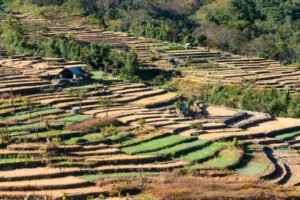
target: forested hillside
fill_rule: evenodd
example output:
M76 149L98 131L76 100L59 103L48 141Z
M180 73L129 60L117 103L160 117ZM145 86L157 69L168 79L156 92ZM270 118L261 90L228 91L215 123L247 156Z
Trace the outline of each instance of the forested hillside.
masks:
M300 0L271 0L267 1L259 0L157 0L82 0L29 0L23 1L3 0L6 5L15 7L37 5L39 10L38 14L43 15L52 14L47 12L51 7L72 15L88 16L90 22L111 30L129 32L139 36L143 36L165 40L185 43L190 42L199 45L207 45L227 51L243 54L271 58L292 63L300 62Z

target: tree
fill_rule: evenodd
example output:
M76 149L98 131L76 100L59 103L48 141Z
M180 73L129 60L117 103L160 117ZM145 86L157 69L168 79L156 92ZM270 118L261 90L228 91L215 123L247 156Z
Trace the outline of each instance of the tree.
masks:
M180 114L182 113L182 109L184 104L182 100L177 100L179 101L175 102L175 105L174 103L176 110L176 111L179 115Z
M13 15L11 14L7 16L6 20L1 23L1 37L2 39L6 44L8 48L9 53L18 53L20 49L21 48L25 46L26 46L27 42L26 34L26 30L23 25L19 19L15 19Z
M26 108L29 112L29 118L30 120L32 116L32 112L34 108L35 104L34 103L30 98L26 97L25 96L23 104L27 107Z
M99 98L98 99L98 104L100 107L105 109L106 111L106 118L108 115L109 109L110 109L114 102L114 100L110 97L107 98L101 97Z
M68 92L70 96L72 96L76 97L77 103L78 101L80 111L81 111L82 103L82 102L87 96L87 90L85 89L71 89L66 91Z
M138 59L136 54L134 53L127 52L125 58L124 65L125 65L123 70L123 74L126 78L131 79L135 76L138 75L139 68L138 67Z

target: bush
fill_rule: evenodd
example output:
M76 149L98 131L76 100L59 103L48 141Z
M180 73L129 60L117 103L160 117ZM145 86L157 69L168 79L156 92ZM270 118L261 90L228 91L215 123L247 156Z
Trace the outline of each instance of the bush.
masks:
M201 131L203 130L203 123L199 122L195 122L197 123L193 123L189 126L193 129L195 129Z
M61 142L61 139L59 138L53 138L52 141L52 143L56 144Z
M118 130L117 130L116 126L115 126L112 124L111 124L107 126L103 128L103 129L101 133L102 133L104 137L108 137L114 135L116 135Z

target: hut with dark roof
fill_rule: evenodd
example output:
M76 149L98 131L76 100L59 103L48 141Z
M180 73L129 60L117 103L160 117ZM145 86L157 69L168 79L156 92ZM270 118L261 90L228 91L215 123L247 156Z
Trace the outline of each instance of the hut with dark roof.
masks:
M83 80L88 78L88 73L80 67L68 67L70 68L65 68L60 72L59 73L59 78L62 79L68 79L79 80Z

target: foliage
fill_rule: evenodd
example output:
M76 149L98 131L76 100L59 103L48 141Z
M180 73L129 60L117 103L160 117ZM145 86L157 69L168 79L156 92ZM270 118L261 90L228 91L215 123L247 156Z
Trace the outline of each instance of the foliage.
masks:
M146 122L147 121L143 118L140 118L138 121L138 123L140 127L144 127L144 126Z
M272 0L268 1L254 0L216 0L212 1L208 0L203 1L193 0L181 2L174 0L163 1L159 0L103 0L99 1L81 0L37 0L11 1L7 0L3 2L8 6L20 6L30 4L35 4L39 6L44 6L55 5L64 12L73 15L88 16L88 19L93 19L93 24L98 24L111 30L118 31L126 31L138 36L143 36L165 40L186 43L191 43L211 46L234 52L277 59L281 61L296 62L300 62L299 51L300 53L299 22L299 11L300 5L299 1L291 0Z
M223 86L217 84L215 85L200 85L187 81L174 81L170 84L183 94L189 96L189 94L198 94L198 97L204 102L217 105L221 105L231 107L247 110L263 112L268 113L275 116L300 118L300 96L296 94L292 94L288 91L282 91L274 89L257 89L253 87L251 83L243 85L239 85Z
M196 130L202 131L204 127L203 128L203 123L199 122L194 122L196 123L193 123L189 126L193 129L197 129Z
M7 49L9 54L22 54L22 53L38 55L49 57L57 57L64 58L68 60L73 60L80 61L87 64L91 69L101 69L105 71L109 68L110 72L119 71L124 78L131 79L139 75L137 55L135 53L127 52L120 53L116 51L112 51L108 45L91 43L87 44L81 44L71 38L61 36L57 37L41 37L29 34L29 30L25 26L20 20L14 18L13 15L8 15L7 19L1 22L0 30L1 36L0 48Z

